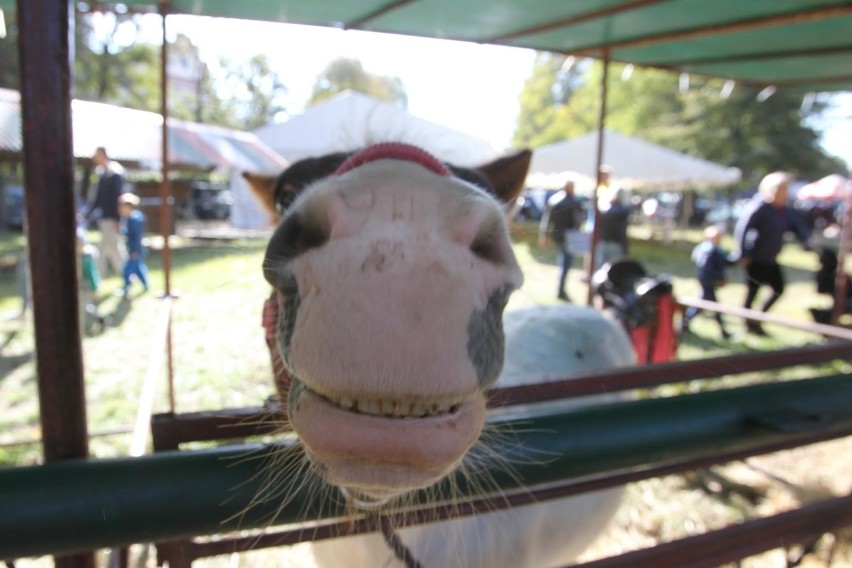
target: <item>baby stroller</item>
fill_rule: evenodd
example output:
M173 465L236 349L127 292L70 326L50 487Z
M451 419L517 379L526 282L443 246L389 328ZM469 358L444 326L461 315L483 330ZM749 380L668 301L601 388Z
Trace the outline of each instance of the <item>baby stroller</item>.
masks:
M838 263L838 258L836 252L830 248L824 248L820 254L820 268L817 272L815 278L817 286L817 293L830 295L833 299L836 291L836 274ZM810 308L811 314L815 322L825 324L831 323L832 309L814 308ZM846 280L845 291L845 298L842 313L852 313L852 278L848 274L844 276Z
M628 332L637 355L638 364L670 361L673 357L677 346L673 323L675 306L671 283L666 276L649 277L643 267L636 261L624 259L610 263L606 263L593 275L592 282L596 294L601 298L604 310L611 312L615 318L619 320Z

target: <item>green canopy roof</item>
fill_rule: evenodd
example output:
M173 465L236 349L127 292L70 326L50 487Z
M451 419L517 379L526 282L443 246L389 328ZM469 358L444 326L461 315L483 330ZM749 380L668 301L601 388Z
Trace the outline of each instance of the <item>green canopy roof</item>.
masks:
M169 13L238 18L324 26L506 45L603 59L608 51L610 60L732 79L755 87L770 85L802 92L852 90L852 0L345 0L165 0ZM156 12L161 4L154 0L126 0L120 4L131 10ZM13 0L0 0L0 8L15 9ZM100 6L120 5L116 2L100 2Z
M608 50L610 60L730 79L757 87L770 85L803 92L852 90L852 0L345 0L164 0L170 13L274 21L505 45L598 58L604 58ZM122 2L101 2L97 5L156 13L161 3L155 0L126 0ZM0 0L0 8L14 11L14 0Z

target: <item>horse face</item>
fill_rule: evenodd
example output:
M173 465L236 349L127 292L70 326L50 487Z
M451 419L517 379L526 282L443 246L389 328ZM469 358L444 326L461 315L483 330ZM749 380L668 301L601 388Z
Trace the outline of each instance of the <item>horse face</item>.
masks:
M278 181L278 200L289 204L269 244L264 262L264 275L276 291L279 314L276 327L277 349L289 377L288 410L290 421L310 457L329 483L335 484L362 500L378 501L433 484L455 468L478 437L484 421L484 390L498 378L503 359L502 313L511 292L522 284L522 276L511 248L500 201L478 186L463 180L422 151L401 145L382 145L351 157L332 157L320 173L333 166L339 173L325 178L303 163L293 165ZM309 170L308 178L320 180L307 185L293 179L293 168ZM519 190L523 179L511 188L497 180L509 200ZM460 172L468 180L484 179L477 172Z

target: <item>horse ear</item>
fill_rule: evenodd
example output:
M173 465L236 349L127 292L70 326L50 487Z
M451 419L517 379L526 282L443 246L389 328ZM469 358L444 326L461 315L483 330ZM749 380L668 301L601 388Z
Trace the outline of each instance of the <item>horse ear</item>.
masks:
M278 224L280 217L275 206L274 196L276 180L278 176L265 174L257 174L250 172L243 172L242 176L247 182L252 192L260 201L263 207L269 214L272 224Z
M525 181L529 170L532 154L531 150L525 149L513 154L499 158L487 164L480 166L475 169L489 180L492 189L492 193L505 204L513 203L523 190L525 186Z

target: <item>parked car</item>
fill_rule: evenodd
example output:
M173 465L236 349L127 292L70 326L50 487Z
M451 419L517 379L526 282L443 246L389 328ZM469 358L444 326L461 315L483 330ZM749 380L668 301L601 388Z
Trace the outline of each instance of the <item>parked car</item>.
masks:
M196 182L191 185L189 193L190 209L192 216L198 219L207 220L224 220L230 217L233 200L233 196L231 191L227 185L223 184L214 184L207 182Z

